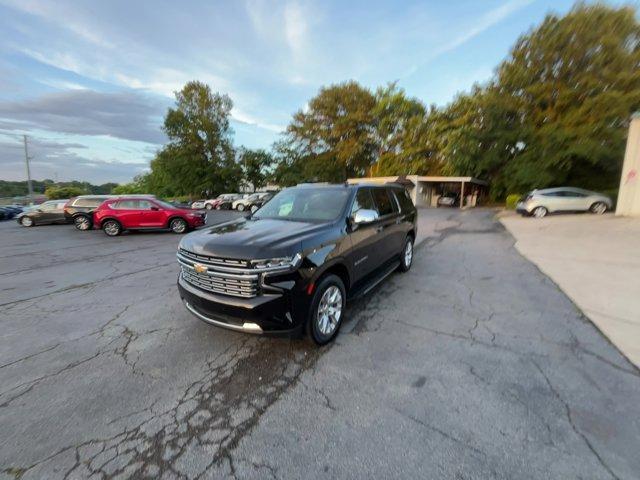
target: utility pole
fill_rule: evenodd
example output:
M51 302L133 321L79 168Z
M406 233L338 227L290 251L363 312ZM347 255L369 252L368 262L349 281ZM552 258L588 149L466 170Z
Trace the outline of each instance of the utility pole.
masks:
M33 203L33 191L31 178L29 162L30 158L28 154L27 137L26 135L23 135L24 142L25 160L27 177L28 185L28 194L30 203Z

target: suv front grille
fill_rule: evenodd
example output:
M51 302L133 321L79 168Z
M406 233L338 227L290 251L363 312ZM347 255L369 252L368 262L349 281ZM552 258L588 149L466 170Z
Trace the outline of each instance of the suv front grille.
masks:
M198 288L209 292L237 297L250 298L258 295L259 285L259 273L251 269L247 261L221 258L196 254L179 248L177 257L181 267L182 278L188 283ZM207 268L200 272L196 271L196 264Z

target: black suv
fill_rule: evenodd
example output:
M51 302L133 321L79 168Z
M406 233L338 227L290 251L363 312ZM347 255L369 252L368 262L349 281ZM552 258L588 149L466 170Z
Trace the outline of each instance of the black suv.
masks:
M178 279L179 292L187 309L206 323L239 331L263 334L279 334L300 335L304 329L317 344L326 344L336 335L343 320L346 300L364 294L395 270L406 271L411 267L414 241L417 233L417 212L406 190L401 185L315 185L311 184L284 189L252 216L237 219L189 234L180 241L177 257L182 269Z

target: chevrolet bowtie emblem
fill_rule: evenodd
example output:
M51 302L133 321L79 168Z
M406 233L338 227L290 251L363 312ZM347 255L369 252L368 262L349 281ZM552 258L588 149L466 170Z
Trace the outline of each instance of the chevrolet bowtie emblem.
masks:
M198 263L194 263L193 266L195 272L200 273L206 273L208 269L207 266Z

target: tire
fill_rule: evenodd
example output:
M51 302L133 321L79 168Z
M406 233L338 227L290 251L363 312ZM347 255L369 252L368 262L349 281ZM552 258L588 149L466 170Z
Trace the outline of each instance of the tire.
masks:
M180 234L186 233L188 229L188 223L182 218L175 218L170 221L169 226L169 227L173 233Z
M216 211L217 210L220 210L221 208L221 207L219 204L215 206Z
M414 240L412 236L408 235L406 239L403 248L402 252L400 254L400 264L398 270L403 273L409 271L412 265L413 256L414 252L413 244Z
M36 224L35 223L30 217L26 216L24 217L22 217L20 222L22 226L27 227L32 227Z
M102 225L103 230L106 235L114 237L120 235L122 231L122 227L120 223L115 220L106 220Z
M210 204L206 204L205 207L208 210L212 210L213 208L214 207Z
M608 207L606 203L602 202L596 202L589 208L590 212L594 214L601 215L605 213L608 209Z
M73 220L75 228L78 230L83 231L90 230L92 227L92 223L88 216L84 215L77 215Z
M548 213L548 211L545 207L539 206L541 207L536 207L532 212L532 216L536 218L541 218L545 217Z
M240 213L241 212L245 210L245 208L244 204L240 203L242 204L238 204L237 209Z
M329 343L337 334L343 321L346 303L346 293L344 285L342 281L338 276L330 274L322 278L316 287L311 304L307 321L307 333L313 342L320 346Z

